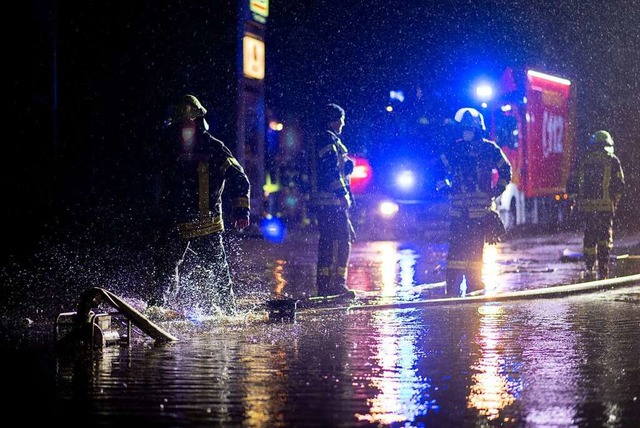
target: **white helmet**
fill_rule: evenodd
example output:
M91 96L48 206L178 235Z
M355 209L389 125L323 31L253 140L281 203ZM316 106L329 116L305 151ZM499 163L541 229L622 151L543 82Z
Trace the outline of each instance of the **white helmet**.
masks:
M473 129L477 131L486 131L483 115L477 110L473 108L460 108L456 113L454 117L455 121L463 128L469 128Z

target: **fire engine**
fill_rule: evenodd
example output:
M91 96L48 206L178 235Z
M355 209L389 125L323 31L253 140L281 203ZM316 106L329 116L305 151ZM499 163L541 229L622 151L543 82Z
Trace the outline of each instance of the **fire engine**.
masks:
M495 202L507 229L523 224L556 223L565 221L569 208L569 202L565 189L576 150L575 119L575 88L568 79L531 69L515 72L508 67L496 83L476 82L473 100L462 101L454 106L450 100L451 114L461 107L475 107L484 114L489 139L493 140L502 148L512 164L514 178L503 194ZM384 130L379 133L383 148L373 155L362 171L374 176L373 185L357 189L365 201L375 193L377 216L383 220L401 216L407 210L425 212L424 208L444 202L435 192L435 178L431 173L439 159L437 147L458 137L452 120L445 115L444 120L428 119L429 112L423 115L415 102L408 108L397 101L397 97L391 97L387 111L396 115L394 120L402 122L402 129L413 129L406 123L427 124L423 132L393 132L390 142L385 145ZM387 122L384 129L392 128L391 123ZM356 159L357 164L365 160Z
M523 224L550 223L562 223L566 218L569 206L566 186L577 147L575 128L575 88L569 79L531 69L525 70L522 76L518 76L509 68L504 72L500 81L498 98L490 103L486 101L485 115L490 136L504 151L512 164L513 174L512 182L497 201L497 207L507 228ZM477 93L483 93L480 86Z
M428 93L417 91L410 95L398 90L391 91L386 107L379 116L371 115L368 126L354 126L348 140L350 150L359 141L365 142L366 151L350 153L356 166L350 182L357 202L352 218L360 229L371 228L376 236L393 236L403 233L423 233L416 228L429 224L443 229L447 213L446 198L436 191L436 172L441 146L459 137L451 116L459 107L474 107L483 113L489 137L502 148L512 164L513 181L495 202L507 229L526 224L565 222L569 208L569 201L565 189L577 146L575 130L575 87L569 79L532 69L523 69L517 73L508 67L494 83L473 81L474 96L467 98L454 95L464 84L443 93L442 99L433 101ZM307 218L304 202L304 175L299 171L291 175L285 169L273 174L272 179L280 190L271 197L278 197L273 210L275 216L286 218L288 222L305 222ZM280 145L278 157L291 160L283 165L294 165L300 158L302 142L295 128L289 127L278 132L279 138L289 143ZM369 134L362 136L355 134L360 129L370 128Z

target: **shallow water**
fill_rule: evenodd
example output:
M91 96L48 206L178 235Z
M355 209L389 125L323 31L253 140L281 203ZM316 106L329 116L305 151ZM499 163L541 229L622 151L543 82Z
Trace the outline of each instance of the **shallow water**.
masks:
M337 312L300 313L295 324L268 324L255 319L239 319L192 329L178 328L180 342L168 344L136 343L131 347L113 347L94 354L44 351L36 348L18 353L15 370L26 369L11 389L31 411L22 415L25 420L34 418L93 426L123 426L138 422L154 426L444 426L636 426L640 419L640 287L588 295L502 304L496 303L366 312Z
M245 426L249 427L326 426L639 426L640 415L640 286L570 297L516 302L433 306L427 308L360 311L301 311L293 324L268 323L266 313L254 309L266 299L284 295L300 297L312 294L315 263L313 243L297 242L276 246L257 240L230 247L240 304L247 311L234 318L163 323L164 327L180 339L177 343L157 344L137 334L131 346L112 346L99 350L53 348L52 323L4 326L3 362L8 369L7 410L24 406L31 410L15 413L21 421L109 426ZM406 300L441 291L441 287L428 287L444 278L445 245L382 241L356 243L351 260L348 284L364 293L373 292L381 299ZM576 236L548 241L520 240L489 248L485 254L485 280L490 288L508 291L578 281L581 263L560 263L561 249L580 246ZM639 273L636 262L613 265L622 274Z

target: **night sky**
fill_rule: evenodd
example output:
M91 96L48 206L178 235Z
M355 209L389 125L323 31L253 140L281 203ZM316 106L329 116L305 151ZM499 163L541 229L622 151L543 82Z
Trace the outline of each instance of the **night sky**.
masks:
M57 2L53 0L32 0L20 6L15 43L9 45L11 98L10 135L1 178L7 189L3 221L21 231L5 248L5 254L35 241L58 224L70 223L109 232L105 218L131 226L131 217L144 203L145 158L172 99L185 92L196 93L209 110L214 133L228 142L235 103L235 1L136 2L114 1ZM271 1L266 37L267 65L265 84L267 107L283 118L309 118L315 106L333 100L348 110L345 143L363 151L379 131L377 123L391 89L422 90L433 112L452 115L462 102L459 83L467 83L481 70L494 79L507 66L517 69L529 66L569 78L578 88L578 134L581 145L598 128L611 131L629 183L625 211L628 219L640 214L637 195L640 189L640 1L618 0L603 2L527 0L503 1L275 1Z

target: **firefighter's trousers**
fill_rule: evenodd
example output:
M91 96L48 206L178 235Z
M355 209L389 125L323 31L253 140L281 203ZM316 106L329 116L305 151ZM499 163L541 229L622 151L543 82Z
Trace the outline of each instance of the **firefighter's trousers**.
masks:
M347 272L351 249L351 225L347 210L343 208L334 206L321 206L316 208L316 216L319 234L318 249L317 276L316 282L318 295L326 295L339 294L345 291L346 287Z
M446 294L455 297L461 294L460 286L464 275L466 281L466 293L483 289L484 285L482 281L483 252L484 244L484 231L482 219L472 219L464 217L451 217L449 236L449 248L447 260L446 285Z
M597 260L598 272L598 278L604 278L608 277L609 271L609 259L611 250L613 246L613 213L609 212L589 212L582 213L585 224L583 246L584 257L586 269L589 271L593 270Z
M154 254L154 287L152 301L185 311L198 311L205 315L211 314L217 309L228 314L235 312L235 299L232 280L221 233L215 233L205 236L192 238L188 240L177 237L172 234L163 238L159 244Z

